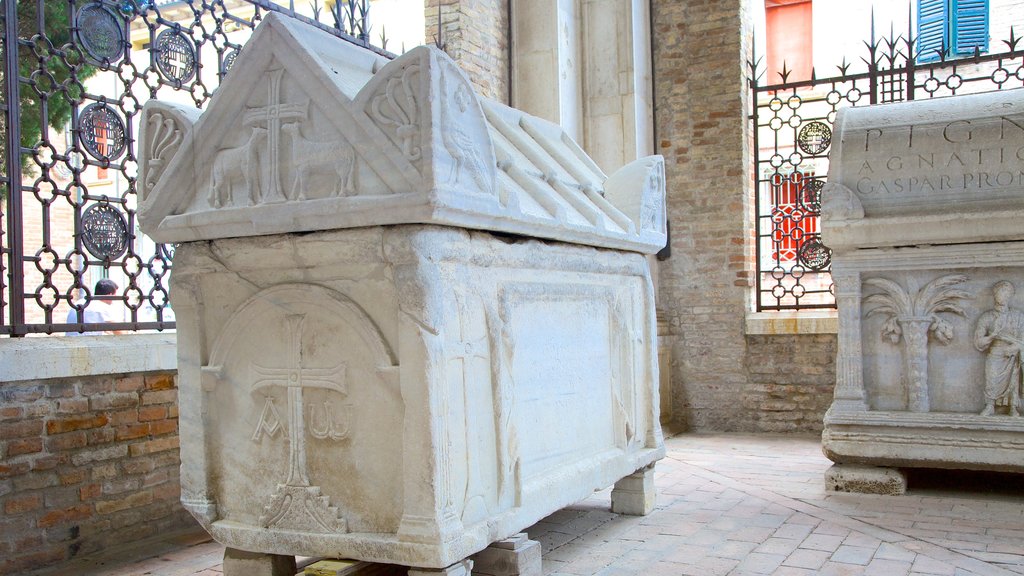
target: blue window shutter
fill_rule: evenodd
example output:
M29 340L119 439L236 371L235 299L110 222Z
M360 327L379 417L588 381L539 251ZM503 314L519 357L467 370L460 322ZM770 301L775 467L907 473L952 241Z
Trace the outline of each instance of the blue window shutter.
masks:
M944 48L948 51L950 45L948 33L949 13L949 0L917 0L918 16L917 61L922 62L929 62L939 60L939 54Z
M989 35L989 0L953 0L953 28L954 33L953 50L956 55L966 55L973 54L977 46L981 52L987 52Z

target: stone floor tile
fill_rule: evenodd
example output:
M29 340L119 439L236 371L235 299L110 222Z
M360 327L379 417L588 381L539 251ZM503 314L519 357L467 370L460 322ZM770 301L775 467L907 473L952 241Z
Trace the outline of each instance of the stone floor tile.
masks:
M843 544L848 546L869 547L875 549L883 542L881 540L873 536L857 532L853 532L844 539Z
M839 536L822 534L812 534L801 542L798 548L814 550L825 551L830 553L835 551L843 542L843 537Z
M809 536L814 527L813 525L807 524L797 524L787 521L787 523L778 528L774 533L773 536L779 538L784 538L802 540L808 536Z
M797 549L786 558L782 564L788 566L813 569L819 569L827 561L831 554L831 551L826 551L806 549Z
M757 544L761 544L770 538L775 530L771 528L764 527L746 526L732 532L728 537L730 540L740 540Z
M923 554L919 554L913 563L911 570L918 573L945 576L953 576L955 572L956 567L947 563L932 558Z
M865 567L860 565L835 562L829 562L825 563L818 571L819 576L859 576L864 573Z
M772 576L814 576L818 574L816 570L785 566L781 566L772 573Z
M699 576L724 576L730 573L738 564L737 560L726 558L707 556L695 563L693 567L703 571Z
M779 567L786 558L786 556L781 554L769 554L752 552L743 557L735 570L758 574L771 574Z
M757 545L754 543L736 540L727 540L715 546L710 550L709 555L738 560L741 560L749 554Z
M877 548L875 547L866 547L854 546L843 544L831 556L831 561L850 564L867 565L872 559Z
M875 552L875 558L878 559L912 562L917 555L917 553L905 549L897 545L889 543L882 543Z
M763 553L788 555L797 549L800 543L798 540L775 538L768 539L753 551Z
M877 557L865 566L864 576L906 576L911 569L912 563L908 561L895 560L889 559L882 559Z
M709 550L705 547L682 545L679 548L664 556L661 561L669 562L677 564L691 565L695 564L708 555Z
M814 529L812 534L819 535L823 535L838 536L844 538L850 534L850 529L828 522L823 522Z

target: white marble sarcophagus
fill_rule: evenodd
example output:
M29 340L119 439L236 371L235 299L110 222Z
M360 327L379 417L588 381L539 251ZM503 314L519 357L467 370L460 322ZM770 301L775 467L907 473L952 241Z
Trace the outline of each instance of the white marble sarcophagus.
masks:
M665 244L664 168L661 157L642 158L607 178L559 127L477 96L450 58L434 48L419 47L390 62L318 30L271 13L266 16L202 116L168 103L150 102L143 113L140 223L156 241L177 243L171 295L178 322L182 501L216 539L232 548L271 554L345 557L431 568L447 567L553 512L650 465L665 454L657 410L657 374L653 291L646 257Z
M828 183L823 193L823 239L834 251L833 268L839 312L839 342L835 399L825 418L824 452L841 467L834 467L829 476L836 488L901 491L906 482L900 473L855 466L961 468L1024 472L1024 426L1021 373L1024 338L1024 114L1024 91L1019 90L841 110L837 119Z

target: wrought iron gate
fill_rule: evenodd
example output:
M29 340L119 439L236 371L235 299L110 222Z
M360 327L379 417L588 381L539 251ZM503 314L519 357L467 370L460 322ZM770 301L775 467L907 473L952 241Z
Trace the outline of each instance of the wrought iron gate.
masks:
M287 7L263 0L4 0L0 20L3 82L0 112L4 166L0 186L0 335L21 336L32 333L165 329L174 327L167 286L174 246L154 244L138 232L135 219L138 121L143 103L158 96L204 107L233 64L253 28L268 11L281 12L390 58L388 53L369 44L368 0L327 0L323 6L312 0L311 19L295 12L294 1ZM111 301L122 314L117 320L99 325L84 313L93 300ZM92 294L94 280L109 276L120 286L110 297Z
M759 84L763 70L757 57L747 63L751 105L750 119L753 136L753 176L756 198L756 306L758 311L836 308L830 269L832 251L822 242L819 227L821 191L826 179L833 124L838 108L998 90L1024 86L1024 50L1011 27L1010 38L992 46L1004 45L1005 51L952 60L941 54L922 54L916 51L917 43L911 33L876 40L872 25L872 37L866 44L865 71L855 73L847 61L837 66L838 75L818 78L812 69L809 80L793 81L784 65L778 83Z

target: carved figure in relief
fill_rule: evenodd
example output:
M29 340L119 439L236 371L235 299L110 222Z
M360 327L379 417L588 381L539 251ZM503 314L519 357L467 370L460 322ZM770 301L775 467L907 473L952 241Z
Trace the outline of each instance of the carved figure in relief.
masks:
M993 309L985 312L979 319L975 333L974 344L979 351L988 353L985 363L985 406L980 415L986 416L994 414L996 406L1007 406L1009 415L1020 416L1024 411L1024 384L1022 384L1022 350L1024 350L1024 312L1013 308L1009 305L1015 294L1015 286L1008 281L1000 281L992 286L995 305Z
M878 305L867 311L866 316L882 314L887 317L882 329L882 337L897 345L902 340L903 377L907 386L909 410L915 412L928 412L930 408L928 381L928 342L930 333L941 344L948 344L953 338L953 326L938 313L946 312L963 316L967 315L957 302L970 297L969 293L956 287L968 279L963 275L946 275L933 280L919 290L914 278L908 279L909 291L897 283L884 278L865 279L863 284L879 288L883 291L865 296L864 305Z
M257 158L257 146L267 138L267 129L259 128L253 128L247 141L240 146L219 151L216 156L213 164L211 190L209 201L212 207L219 208L232 201L233 195L230 188L232 180L244 180L250 203L254 204L258 203L260 187L259 178L259 164Z
M304 200L309 175L323 169L333 168L338 177L337 185L332 192L332 197L355 195L355 165L356 161L354 150L343 142L321 142L310 140L301 135L299 124L284 124L281 129L290 136L292 144L292 161L295 174L290 198Z

